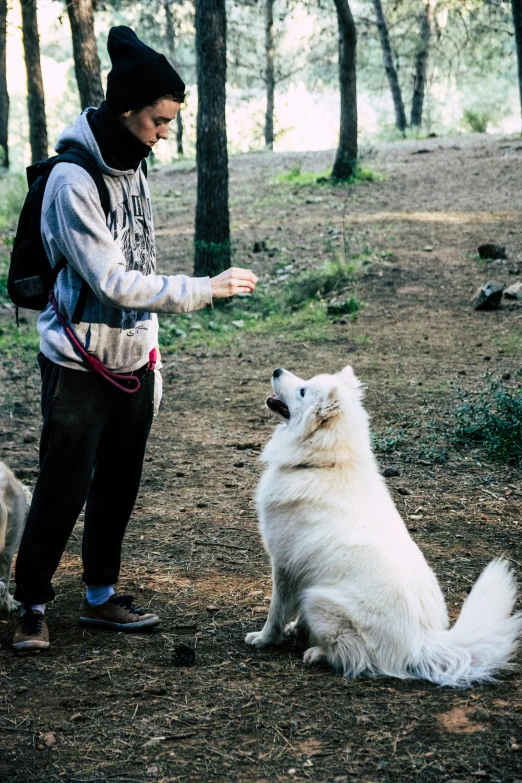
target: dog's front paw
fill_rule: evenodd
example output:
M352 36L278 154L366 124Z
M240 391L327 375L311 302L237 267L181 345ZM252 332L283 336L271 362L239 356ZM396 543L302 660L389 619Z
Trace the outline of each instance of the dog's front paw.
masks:
M308 666L325 662L326 660L326 654L321 648L316 646L317 647L312 647L305 651L303 658L303 663Z
M260 648L277 643L277 641L271 638L266 635L264 635L263 631L258 631L256 632L252 632L247 634L245 638L246 643L260 649Z

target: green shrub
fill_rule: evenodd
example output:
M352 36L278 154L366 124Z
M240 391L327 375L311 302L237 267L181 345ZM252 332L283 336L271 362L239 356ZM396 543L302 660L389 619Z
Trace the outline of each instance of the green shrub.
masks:
M477 110L469 109L465 109L463 115L463 121L466 128L475 133L487 133L487 127L491 119L489 112L485 111L482 112Z
M20 173L8 172L4 174L0 174L0 230L12 228L16 225L27 191L25 179Z
M520 388L510 389L498 382L493 382L476 397L471 399L459 391L461 405L456 411L457 424L453 437L454 444L459 447L468 444L481 445L491 459L521 467L522 463L522 392Z
M311 269L288 280L285 294L286 304L291 307L295 307L311 300L324 297L331 293L338 292L355 279L355 265L348 263L339 258L334 261L328 262L316 269Z

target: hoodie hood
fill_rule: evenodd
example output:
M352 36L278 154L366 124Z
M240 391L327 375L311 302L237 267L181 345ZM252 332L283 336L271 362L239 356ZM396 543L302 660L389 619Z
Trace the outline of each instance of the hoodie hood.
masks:
M120 177L125 174L129 175L134 174L134 170L130 168L124 171L110 167L104 161L88 120L88 112L93 111L91 107L83 111L72 125L66 127L60 136L55 146L55 151L59 154L72 146L81 147L91 154L95 159L101 171L105 174L114 177Z

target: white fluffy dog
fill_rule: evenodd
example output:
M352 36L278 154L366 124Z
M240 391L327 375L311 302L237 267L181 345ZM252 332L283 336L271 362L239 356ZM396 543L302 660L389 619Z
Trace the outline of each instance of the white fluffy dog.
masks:
M272 561L273 596L264 630L247 634L245 642L258 648L279 643L290 630L305 635L312 643L303 656L305 665L325 660L348 678L363 674L423 678L442 685L459 686L492 679L496 671L509 668L522 632L522 612L511 616L516 597L516 581L507 562L498 558L487 566L467 598L456 624L450 629L444 598L435 576L409 534L391 498L371 449L368 416L363 408L361 386L349 365L337 375L319 375L306 382L286 370L276 369L271 380L275 394L266 401L269 408L283 418L260 458L267 466L258 488L257 499L261 536Z
M0 610L12 611L17 608L18 604L9 593L9 584L11 572L12 561L21 539L31 499L31 493L14 475L4 463L0 462Z

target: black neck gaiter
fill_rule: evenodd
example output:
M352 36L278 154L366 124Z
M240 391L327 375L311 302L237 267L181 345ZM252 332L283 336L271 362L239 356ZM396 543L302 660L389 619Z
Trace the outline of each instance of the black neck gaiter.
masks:
M106 101L103 101L99 108L87 115L90 126L101 153L103 160L107 166L122 171L132 169L136 171L142 160L149 155L151 148L142 142L129 131L120 121L117 114L110 109Z

